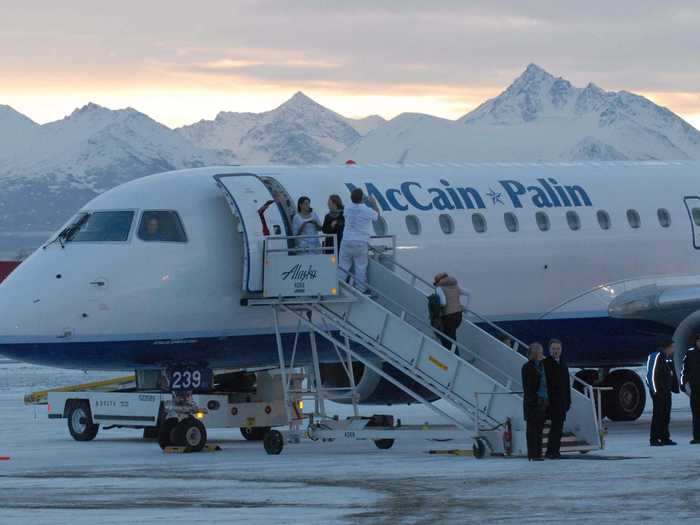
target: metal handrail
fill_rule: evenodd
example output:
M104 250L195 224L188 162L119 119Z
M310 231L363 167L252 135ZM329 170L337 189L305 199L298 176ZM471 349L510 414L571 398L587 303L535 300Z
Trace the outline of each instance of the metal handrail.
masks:
M498 367L494 364L484 359L480 354L476 353L463 344L452 338L443 332L437 329L427 322L416 315L409 311L402 305L378 290L377 288L366 282L362 282L356 278L353 274L341 268L338 268L340 272L351 277L368 288L383 300L389 302L399 309L399 317L405 319L406 314L440 337L450 342L451 346L448 350L454 353L456 349L462 350L476 361L477 360L483 363L501 375L507 375ZM471 362L464 360L471 365ZM505 386L507 383L501 383Z
M406 273L411 277L411 282L408 283L412 286L415 286L416 282L419 282L423 284L434 294L436 290L436 286L423 278L405 266L393 259L391 263L392 265L397 267L402 270ZM379 253L376 254L380 257L385 254Z
M507 331L488 319L484 317L478 313L468 308L464 308L465 312L472 315L482 322L486 324L498 332L502 335L507 337L513 341L517 345L512 349L517 351L517 347L521 346L526 349L530 346L529 345L517 338Z
M284 253L288 254L297 253L307 253L330 254L328 250L332 247L323 245L322 239L333 239L333 255L338 256L337 237L335 234L318 234L316 235L279 236L268 236L264 238L264 250L265 254L274 253ZM317 239L319 242L319 246L310 248L306 247L288 246L285 248L269 248L268 243L275 240L282 241L297 241L303 239Z
M500 327L480 314L468 308L464 308L465 312L472 315L495 330L502 335L507 337L513 341L517 345L512 349L516 351L520 345L521 346L526 349L530 346L504 329ZM391 265L399 268L412 277L411 280L410 285L415 287L415 282L417 281L422 283L428 287L431 291L431 293L435 293L436 289L436 286L432 284L405 266L392 259Z

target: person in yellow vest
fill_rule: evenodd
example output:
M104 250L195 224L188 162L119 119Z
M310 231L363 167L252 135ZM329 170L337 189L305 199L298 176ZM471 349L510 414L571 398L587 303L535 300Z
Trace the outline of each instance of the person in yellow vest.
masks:
M436 274L433 285L434 284L440 303L443 308L441 317L442 331L448 338L439 335L441 343L447 348L452 348L452 340L456 339L456 333L462 321L463 313L468 307L471 295L469 291L461 288L455 277L451 276L444 272ZM461 300L461 296L465 298L464 305Z

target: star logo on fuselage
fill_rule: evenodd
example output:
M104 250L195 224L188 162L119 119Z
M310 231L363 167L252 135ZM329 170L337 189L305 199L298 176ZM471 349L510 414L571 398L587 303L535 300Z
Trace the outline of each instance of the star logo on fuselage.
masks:
M504 201L502 199L502 194L499 192L494 191L493 189L489 187L489 191L485 195L490 198L492 199L492 204L494 205L497 203L501 203L499 204L505 205Z

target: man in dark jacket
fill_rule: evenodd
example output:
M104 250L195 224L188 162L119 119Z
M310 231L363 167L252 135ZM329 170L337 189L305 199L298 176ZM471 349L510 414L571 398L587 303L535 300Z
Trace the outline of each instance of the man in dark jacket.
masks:
M552 339L549 344L549 356L543 362L547 380L549 407L550 426L546 456L550 459L559 459L562 433L565 419L571 404L570 379L568 366L562 358L562 343L557 339Z
M650 433L650 446L656 446L677 445L670 438L669 426L672 403L672 393L679 393L679 387L672 361L674 351L673 342L667 342L662 347L661 351L657 351L650 354L647 361L647 383L653 403L653 410Z
M681 378L682 388L690 395L690 405L692 414L693 426L693 438L690 443L693 444L700 444L700 333L696 337L693 347L689 349L684 357Z
M524 418L526 422L526 429L528 456L529 461L542 461L542 434L546 416L547 402L548 398L546 376L542 362L544 357L542 344L534 343L529 346L528 355L528 361L522 368L523 402Z

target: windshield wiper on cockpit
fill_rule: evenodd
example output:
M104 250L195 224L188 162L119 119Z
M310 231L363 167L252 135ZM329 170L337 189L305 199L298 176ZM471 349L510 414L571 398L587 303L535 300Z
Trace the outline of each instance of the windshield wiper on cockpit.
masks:
M87 221L92 214L86 213L79 218L75 223L64 230L60 236L64 242L70 242L75 235L82 227Z
M78 220L67 226L51 241L42 248L45 249L53 243L58 242L61 246L61 248L65 248L65 242L71 241L74 236L86 222L91 215L87 213L80 216Z

